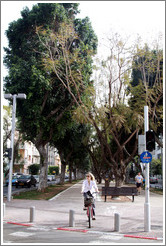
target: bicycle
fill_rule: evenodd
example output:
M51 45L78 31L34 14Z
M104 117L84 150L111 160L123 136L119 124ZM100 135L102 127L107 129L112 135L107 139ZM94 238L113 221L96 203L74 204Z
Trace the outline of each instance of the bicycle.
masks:
M89 226L90 229L92 225L93 211L93 206L92 206L94 202L94 199L93 194L98 192L94 192L91 194L92 193L87 193L87 196L84 202L85 203L85 207L87 207L87 214Z

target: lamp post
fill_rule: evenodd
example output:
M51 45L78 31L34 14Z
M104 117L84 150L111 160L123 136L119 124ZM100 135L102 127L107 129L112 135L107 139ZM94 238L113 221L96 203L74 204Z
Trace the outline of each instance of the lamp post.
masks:
M13 94L15 95L9 94L5 94L4 97L6 99L13 99L12 117L12 125L11 138L11 142L10 147L12 150L11 157L9 163L9 176L8 193L7 199L10 203L11 199L12 183L13 164L13 160L14 146L14 141L15 125L16 108L16 99L18 98L22 99L26 99L26 95L21 93L22 94Z

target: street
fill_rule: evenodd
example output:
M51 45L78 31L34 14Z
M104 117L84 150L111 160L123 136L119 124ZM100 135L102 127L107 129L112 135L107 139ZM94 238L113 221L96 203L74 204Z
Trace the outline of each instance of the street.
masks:
M49 200L26 200L14 199L10 202L6 202L4 215L3 232L3 243L28 243L40 243L38 244L47 243L71 243L72 245L80 243L97 244L117 244L121 243L132 244L136 243L145 244L147 243L152 244L163 242L163 196L158 194L152 193L150 194L151 216L151 229L148 233L144 229L144 211L145 193L143 189L141 195L137 196L133 203L130 199L126 201L110 201L104 202L103 198L99 195L96 201L96 220L93 221L92 228L89 228L86 213L83 209L83 198L80 193L82 182L82 180ZM120 217L120 232L115 231L115 213L119 213ZM69 213L71 209L74 211L74 218L75 224L72 228L69 224ZM30 209L33 205L34 209L34 221L30 223ZM100 191L103 183L99 185ZM140 217L136 217L138 213Z
M40 226L32 227L22 226L4 223L3 228L4 226L4 231L3 242L8 244L12 243L16 243L16 244L21 242L22 244L26 243L30 244L35 243L67 243L78 244L82 243L87 244L85 243L92 244L111 244L124 243L128 244L139 243L143 244L147 243L152 244L158 242L162 242L160 241L146 239L132 238L122 236L124 235L113 233L101 233L93 231L88 232L70 231L57 230L55 227L51 226Z
M38 182L35 188L33 185L31 188L24 187L20 187L16 188L15 186L12 186L12 195L22 192L36 189L38 186ZM6 197L7 197L8 191L8 186L5 186L4 184L3 189L3 196ZM54 184L58 184L60 180L60 178L56 178L56 180L54 181L48 181L48 185Z

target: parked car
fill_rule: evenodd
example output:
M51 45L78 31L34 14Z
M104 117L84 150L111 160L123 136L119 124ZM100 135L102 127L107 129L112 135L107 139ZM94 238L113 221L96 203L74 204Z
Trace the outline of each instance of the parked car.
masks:
M33 184L35 188L37 181L34 177L33 175L23 175L17 179L16 184L16 188L18 188L18 186L23 186L21 187L26 186L29 188L30 188Z
M18 177L18 178L22 176L23 174L24 173L17 172L15 173L13 173L13 175Z
M158 179L155 177L150 177L149 180L150 183L153 184L158 183ZM143 184L145 185L145 177L143 180Z
M153 184L158 183L158 179L155 177L150 177L150 183Z
M36 180L38 184L39 182L39 175L34 175L33 176Z
M65 174L65 179L69 179L69 175L67 174Z
M52 181L53 179L52 175L48 175L47 177L47 181Z
M16 182L18 178L18 176L12 176L12 185L16 185ZM7 179L6 181L6 185L7 187L9 183L9 179Z
M55 175L50 175L52 176L52 180L55 181L56 179Z

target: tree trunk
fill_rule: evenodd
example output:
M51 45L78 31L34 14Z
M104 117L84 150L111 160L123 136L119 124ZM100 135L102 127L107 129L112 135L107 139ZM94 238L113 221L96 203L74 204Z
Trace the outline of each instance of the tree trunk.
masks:
M64 185L62 184L64 184L65 176L66 164L63 162L61 162L61 171L60 180L60 184Z
M72 168L69 164L69 182L72 183Z
M117 176L116 178L115 176L115 187L121 187L123 184L123 180Z
M48 186L47 181L47 164L48 166L47 159L47 155L46 144L45 146L41 145L37 146L36 146L40 154L40 168L39 183L38 190L42 192L44 192L45 188Z
M74 176L74 180L78 179L77 178L77 172L76 168L74 169L73 170Z

